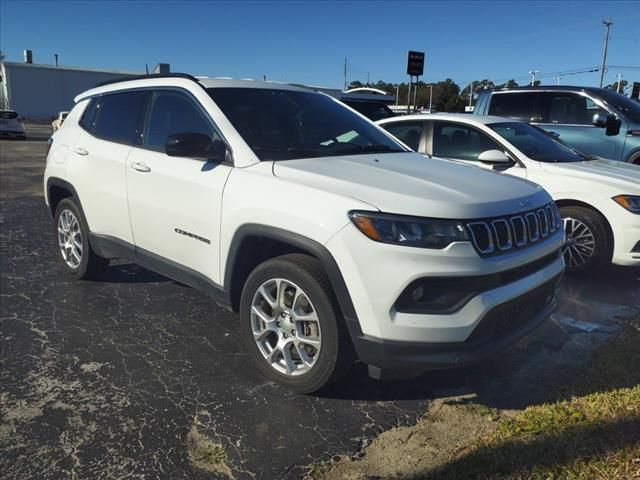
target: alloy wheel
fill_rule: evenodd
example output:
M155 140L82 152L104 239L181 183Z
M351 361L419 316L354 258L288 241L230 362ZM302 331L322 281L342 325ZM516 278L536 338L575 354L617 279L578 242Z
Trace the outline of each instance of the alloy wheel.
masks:
M563 252L566 265L571 268L583 265L590 260L594 253L595 249L595 236L589 227L581 221L574 218L568 217L563 219L565 235L565 244L563 248Z
M256 291L251 302L251 328L256 345L267 363L279 373L289 376L299 376L311 370L317 361L321 346L321 336L320 325L317 313L309 297L299 286L288 280L277 278L266 280Z
M82 259L82 234L79 222L74 213L70 209L65 209L60 213L57 226L58 234L58 241L62 257L66 264L71 268L75 270L80 266Z

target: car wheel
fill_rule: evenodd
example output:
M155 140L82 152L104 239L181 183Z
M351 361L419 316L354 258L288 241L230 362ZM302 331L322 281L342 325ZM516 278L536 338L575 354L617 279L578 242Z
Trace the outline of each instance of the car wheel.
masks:
M99 256L91 249L88 236L89 230L85 220L79 209L73 200L65 197L57 206L54 217L54 237L66 270L76 279L82 279L97 278L108 266L109 260Z
M565 244L563 248L563 252L567 270L571 272L583 271L607 264L611 258L611 247L604 218L598 213L588 208L575 206L560 207L560 212L563 222L565 234Z
M317 260L306 255L291 254L269 260L260 265L250 274L243 289L240 308L242 336L250 354L261 373L268 378L298 393L308 393L316 391L336 381L349 371L354 359L352 346L327 276Z

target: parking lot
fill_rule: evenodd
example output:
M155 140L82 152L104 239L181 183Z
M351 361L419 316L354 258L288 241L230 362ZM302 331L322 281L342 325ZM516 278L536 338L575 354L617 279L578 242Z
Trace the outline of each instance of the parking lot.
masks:
M267 382L254 372L237 336L237 317L223 310L202 293L130 264L115 261L102 281L76 282L66 277L56 257L51 222L41 193L48 126L29 126L29 140L0 142L1 246L0 254L2 322L0 466L6 478L150 478L191 479L223 477L267 479L303 477L308 465L330 459L334 454L353 453L368 439L393 426L413 423L434 400L464 395L489 408L518 409L544 401L577 373L595 348L619 334L623 321L640 313L640 271L616 268L581 277L565 278L559 291L560 309L534 333L505 352L476 366L444 372L431 372L415 380L381 384L367 378L365 366L357 365L346 380L319 395L298 396ZM186 438L193 431L223 447L226 470L204 471L190 463Z

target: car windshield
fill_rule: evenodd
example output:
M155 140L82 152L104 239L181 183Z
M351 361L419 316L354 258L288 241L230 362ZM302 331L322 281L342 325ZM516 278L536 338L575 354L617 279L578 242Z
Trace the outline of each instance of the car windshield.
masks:
M13 111L0 111L0 119L6 119L8 120L12 119L16 119L18 116L17 112Z
M606 103L617 110L633 123L640 124L640 103L637 102L627 97L613 91L605 90L599 90L598 94Z
M587 160L591 158L586 156L567 145L555 139L548 133L538 128L523 122L505 122L501 123L488 124L489 127L528 157L534 160L544 162L574 162Z
M260 160L283 160L300 158L353 155L368 153L381 153L404 152L405 150L370 123L329 97L318 93L280 89L250 88L208 88L209 94Z

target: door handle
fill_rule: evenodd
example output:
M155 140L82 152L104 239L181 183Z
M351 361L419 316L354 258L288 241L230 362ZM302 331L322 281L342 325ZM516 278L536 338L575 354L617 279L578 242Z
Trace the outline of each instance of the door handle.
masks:
M75 153L79 155L84 156L88 155L89 152L85 149L81 147L76 147L73 149L74 153Z
M132 169L133 169L140 172L146 173L151 171L151 168L145 164L141 162L132 162L130 165Z

